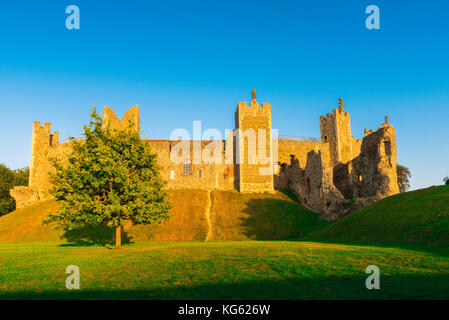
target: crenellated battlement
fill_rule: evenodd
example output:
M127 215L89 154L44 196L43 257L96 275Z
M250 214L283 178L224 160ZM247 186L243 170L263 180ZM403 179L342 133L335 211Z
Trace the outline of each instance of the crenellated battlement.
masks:
M271 104L264 102L261 105L256 99L255 90L253 90L253 98L249 104L249 108L247 102L239 102L237 108L236 117L243 119L249 117L260 117L271 118ZM236 126L237 128L237 121Z

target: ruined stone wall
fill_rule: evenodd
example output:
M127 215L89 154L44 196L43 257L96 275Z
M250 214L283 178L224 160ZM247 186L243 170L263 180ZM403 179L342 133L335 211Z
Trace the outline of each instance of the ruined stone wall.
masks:
M236 189L242 192L263 192L287 188L292 189L303 204L310 209L321 213L323 218L329 219L337 218L379 199L399 192L397 182L396 164L397 158L395 129L386 121L377 131L366 130L362 141L351 136L350 115L344 111L341 98L339 108L320 118L321 142L286 140L278 140L274 145L271 134L271 105L267 103L258 104L253 90L253 99L248 107L246 102L239 102L235 116L236 130L232 131L225 141L188 141L150 140L146 142L151 151L156 153L161 175L168 182L167 189L200 189L207 190L216 189L227 190ZM72 149L72 143L59 143L59 132L51 133L51 124L33 122L33 132L29 187L16 187L10 192L16 201L18 208L46 198L51 187L49 173L53 170L49 158L65 159ZM140 125L139 108L135 106L126 112L120 121L112 109L105 107L105 125L109 128L138 130ZM276 144L278 159L273 159L275 154L272 149ZM262 133L266 139L264 143L259 145Z
M355 137L351 137L352 151L352 157L354 158L358 156L360 154L361 150L362 143L362 139L356 139Z
M105 126L112 129L116 129L120 130L129 129L136 131L139 129L140 123L140 114L138 104L126 111L124 115L122 120L119 120L114 110L106 106L104 108L104 122Z
M282 140L278 140L278 160L279 164L290 164L292 156L299 161L300 167L304 169L306 165L307 161L307 156L310 151L321 151L330 162L330 154L329 143L324 142L306 141Z
M27 186L17 186L10 190L10 194L13 199L15 200L16 204L16 209L21 209L34 203L40 200L38 191L35 187Z
M397 155L396 136L394 127L388 124L383 124L380 129L366 136L363 140L360 155L351 161L352 167L349 180L354 184L353 190L356 197L373 197L380 199L400 192L397 181Z
M278 140L278 163L275 168L274 183L274 188L278 190L289 188L291 188L289 181L289 174L286 174L286 168L287 168L294 163L299 168L303 170L306 168L309 151L321 152L321 153L330 166L330 156L329 143L323 142L304 141L284 140Z
M367 130L362 141L351 137L352 151L357 156L345 162L340 161L333 165L332 159L336 155L331 152L338 150L332 146L333 139L327 139L328 143L314 144L315 150L308 152L306 161L297 157L304 157L303 153L297 152L290 163L282 163L278 176L275 180L277 187L282 188L288 187L293 190L302 203L310 209L321 213L322 218L331 219L342 217L351 212L361 208L384 197L390 196L399 192L397 181L397 153L395 129L386 121L377 131ZM290 152L298 146L305 146L305 144L279 141L282 162L287 159L286 149ZM322 133L327 134L325 126L333 123L336 118L331 117L331 122L324 123Z

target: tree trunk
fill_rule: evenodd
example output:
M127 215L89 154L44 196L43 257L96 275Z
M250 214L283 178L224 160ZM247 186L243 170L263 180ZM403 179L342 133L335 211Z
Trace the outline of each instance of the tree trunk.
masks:
M121 249L121 226L117 226L119 227L116 227L116 243L115 248L117 249Z

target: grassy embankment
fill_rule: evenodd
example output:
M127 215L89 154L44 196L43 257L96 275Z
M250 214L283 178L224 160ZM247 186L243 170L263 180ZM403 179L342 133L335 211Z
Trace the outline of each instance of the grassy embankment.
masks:
M0 299L16 298L193 299L405 299L424 298L449 299L449 253L448 249L449 221L449 187L442 186L401 194L385 199L335 222L329 223L318 220L316 214L308 211L283 194L267 195L247 195L230 192L212 192L210 218L212 229L210 240L245 240L203 242L209 226L206 222L205 192L177 191L171 221L155 226L132 226L125 232L130 241L122 250L112 250L113 245L101 241L110 237L107 229L86 230L70 235L39 224L48 212L57 208L54 202L45 202L0 218L0 242L22 242L0 244ZM69 291L65 289L65 267L72 264L79 266L81 271L81 291ZM372 263L381 269L381 290L366 290L365 285L365 268ZM185 242L139 242L145 240L197 240ZM294 239L345 243L338 244L294 241ZM247 241L251 239L258 240L292 239L292 241Z

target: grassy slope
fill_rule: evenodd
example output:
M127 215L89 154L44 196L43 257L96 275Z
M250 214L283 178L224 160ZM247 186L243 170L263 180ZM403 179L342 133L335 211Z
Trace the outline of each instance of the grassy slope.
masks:
M211 195L211 217L212 229L211 240L235 240L256 239L265 240L295 238L300 238L326 222L318 221L317 214L305 209L287 196L279 192L272 194L241 194L235 191L224 192L215 190ZM170 192L170 199L174 208L169 212L172 216L169 221L154 225L146 226L124 226L125 233L123 237L125 241L178 241L205 240L208 230L206 215L207 192L199 190L178 190ZM0 242L43 241L57 241L61 239L73 241L108 241L112 239L115 230L107 228L87 228L70 232L65 232L46 226L42 226L41 222L49 212L54 212L57 208L55 201L46 201L9 214L0 218Z
M141 225L133 226L129 228L125 228L127 236L133 241L180 241L201 240L205 239L208 229L205 216L205 204L207 200L207 192L199 190L177 190L175 191L170 191L170 200L173 206L170 212L171 217L168 221L153 225Z
M330 223L318 220L316 214L304 208L285 194L278 192L271 194L242 194L235 191L211 191L211 208L210 217L212 228L210 240L250 240L308 239L316 241L373 243L390 245L407 244L449 247L449 186L439 186L396 195L379 201L344 218ZM179 241L204 240L208 231L206 212L207 192L198 190L178 190L171 192L170 197L173 203L172 218L167 222L150 226L126 226L124 238L133 241ZM87 240L102 241L112 239L113 231L106 228L89 228L70 233L65 233L43 225L39 222L50 212L56 210L56 202L46 201L12 213L0 218L0 242L41 241L58 241L62 238L68 240Z
M60 243L18 243L0 244L0 299L29 298L39 299L56 298L85 299L297 299L403 299L427 298L449 299L449 256L398 249L300 242L273 241L269 242L260 241L214 242L149 242L127 245L121 250L111 250L111 246L79 246ZM81 290L65 290L65 267L73 264L80 268ZM381 269L380 290L369 290L365 289L366 266L376 264Z
M311 232L322 226L328 224L324 221L320 221L317 214L306 209L288 196L279 192L272 194L267 193L247 194L231 191L224 192L220 191L213 191L211 195L212 199L211 216L212 231L211 240L272 240L296 238L297 239L302 239Z
M70 241L106 241L111 240L114 234L114 230L110 228L104 227L97 228L87 227L83 229L70 232L65 232L62 230L56 230L55 226L42 225L42 221L49 213L57 211L57 202L50 200L49 201L41 202L25 208L0 217L0 242L43 241L58 241L62 239ZM163 241L188 240L199 240L203 239L207 231L204 214L204 203L207 195L205 191L193 190L170 191L170 198L174 206L171 211L172 217L170 221L151 226L134 226L125 228L126 232L123 240L142 241L154 240Z
M55 201L44 201L26 208L18 210L0 217L0 242L17 241L48 241L59 240L61 232L47 225L43 226L41 222L50 212L55 212L57 209L57 205Z
M320 240L346 242L355 242L378 243L393 245L400 244L430 245L444 247L449 246L449 186L438 186L400 194L381 200L350 215L333 223L325 228L314 233L311 239Z

